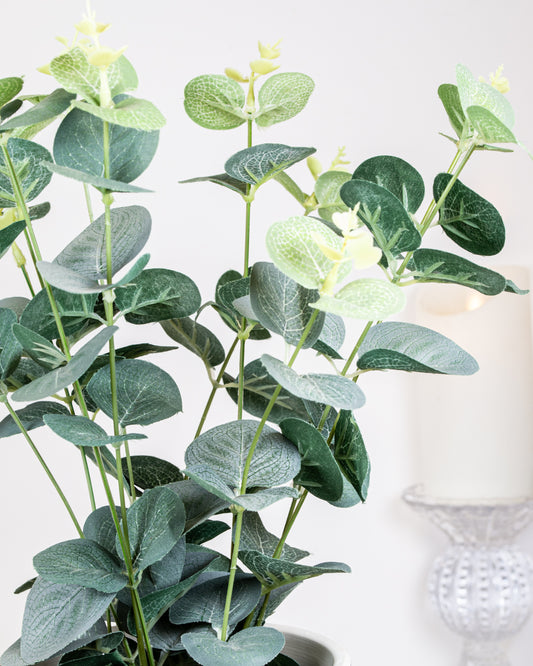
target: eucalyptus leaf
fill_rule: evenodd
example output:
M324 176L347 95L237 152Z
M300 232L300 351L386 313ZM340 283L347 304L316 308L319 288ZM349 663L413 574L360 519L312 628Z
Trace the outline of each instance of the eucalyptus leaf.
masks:
M102 348L114 334L118 328L114 326L109 326L99 332L74 355L66 365L59 367L15 391L12 396L14 401L30 401L39 400L54 394L75 382L90 366Z
M385 155L371 158L359 165L354 172L352 178L372 182L392 193L401 203L408 212L414 214L420 206L423 200L425 192L424 182L418 171L407 162L399 157Z
M519 143L513 133L503 122L487 109L480 106L470 106L467 111L468 117L474 128L479 135L481 139L487 143Z
M457 180L453 185L439 211L439 221L446 235L458 245L464 249L474 254L486 256L491 256L500 252L503 248L505 241L505 228L501 217L496 209L489 202ZM452 177L450 174L440 173L435 179L433 187L433 193L435 201L439 201Z
M7 140L7 150L12 164L19 181L24 200L28 202L36 198L50 182L52 174L42 163L51 160L51 156L47 149L36 143L25 139L12 137ZM10 178L4 154L0 152L0 208L16 207L16 198Z
M240 85L236 82L224 75L203 75L194 78L186 86L184 92L184 101L185 111L193 121L204 128L220 130L236 128L246 122L246 116L243 110L245 102L245 95Z
M97 447L119 444L125 441L143 439L147 439L146 435L140 434L130 433L108 436L103 428L86 416L54 414L46 414L43 418L46 425L60 437L78 446Z
M316 148L300 147L293 147L283 144L264 143L241 150L228 159L224 166L226 173L233 178L255 186L260 186L280 172L284 171L294 164L306 158L315 152Z
M161 322L162 327L165 332L171 338L185 347L201 358L212 367L219 365L224 361L226 355L223 347L218 338L211 331L194 320L186 317L187 318L171 319Z
M245 195L247 191L247 184L237 179L232 177L225 173L217 174L211 176L197 177L190 179L180 181L181 184L186 184L200 182L211 182L220 185L238 193L238 194Z
M158 109L148 100L129 97L117 103L111 108L103 107L82 101L75 101L71 104L76 108L93 115L102 120L116 125L141 131L148 132L159 130L165 125L166 121L164 117Z
M474 358L449 339L433 330L414 324L398 322L385 322L372 326L359 350L359 356L357 364L360 369L394 369L415 372L456 375L470 375L478 371L478 365Z
M386 253L391 253L395 258L403 252L417 249L421 242L421 237L408 211L398 197L383 186L367 180L353 179L344 184L341 189L341 198L348 207L352 209L360 202L359 216L372 233L378 246ZM414 199L413 204L417 202L417 194L413 194ZM409 202L409 197L407 190L405 196ZM413 190L417 193L418 187L414 186ZM418 180L413 176L413 182Z
M13 310L6 308L0 308L0 380L4 380L11 375L16 368L20 360L23 350L22 346L13 332L13 326L16 326L17 316Z
M214 514L228 507L228 505L217 497L202 488L191 480L178 481L180 482L171 483L167 486L180 497L185 507L186 513L186 522L184 532L187 532L197 525L201 523Z
M250 277L243 277L237 271L229 270L224 273L217 283L215 295L215 299L218 306L217 309L223 320L235 331L240 331L242 317L234 304L243 297L249 297L250 291ZM250 338L255 340L271 338L269 331L257 323L250 331Z
M323 326L318 339L312 346L314 350L331 358L337 359L341 359L340 349L344 341L346 332L343 320L340 316L330 313L326 313Z
M314 82L309 76L299 73L287 72L285 73L277 73L269 77L261 87L258 94L258 103L259 109L255 119L258 126L263 127L268 127L276 123L282 122L295 116L303 110L314 88Z
M12 244L20 234L24 230L26 226L25 222L21 220L22 221L17 221L4 228L0 229L0 257L10 248Z
M52 370L67 363L67 359L60 349L45 338L37 333L17 323L14 323L11 330L19 344L28 356L48 370ZM0 339L5 339L7 338L0 334ZM2 316L0 313L0 324L2 321ZM0 364L2 361L2 355L0 355Z
M29 665L46 659L65 648L93 625L104 613L114 597L115 593L103 593L90 588L73 585L54 583L38 577L27 598L23 621L21 645L21 657Z
M469 287L483 294L490 295L496 295L505 290L507 283L506 278L496 272L482 266L477 265L464 258L441 250L425 249L418 249L413 254L409 268L415 272L413 276L415 280L422 282L437 282L458 284Z
M53 414L68 415L69 412L66 406L58 402L46 401L41 401L33 403L22 409L16 411L17 416L21 422L25 430L29 431L44 425L43 417L47 414ZM11 415L7 415L0 423L0 439L22 433Z
M126 316L127 321L134 324L142 324L180 318L185 317L197 311L201 303L201 296L194 282L184 274L167 269L146 269L128 285L117 291L116 296L116 305Z
M125 359L117 362L116 367L117 396L119 420L119 425L123 427L133 424L146 425L168 418L182 410L181 396L178 388L173 379L163 370L151 363L137 359ZM87 391L90 397L103 412L112 417L112 403L110 378L108 369L104 367L96 372L87 386Z
M466 120L464 111L461 102L458 87L452 84L442 84L438 89L438 95L442 102L452 126L458 137L461 138L464 126Z
M367 497L370 474L370 462L359 427L350 411L341 410L335 430L335 436L333 454L341 470L357 493L363 503Z
M511 105L507 98L493 86L476 78L464 65L458 64L456 68L457 85L462 107L468 116L471 107L480 107L489 112L499 120L504 126L510 130L514 124L514 113Z
M266 529L258 513L248 511L243 514L243 519L240 546L242 551L255 551L272 558L279 543L280 539ZM286 561L295 562L308 556L310 553L304 550L294 548L285 543L281 553L281 559Z
M48 95L40 102L28 110L21 114L12 118L0 126L0 130L8 130L20 127L24 127L51 120L67 110L75 96L60 87Z
M216 520L208 520L194 528L187 534L187 543L196 544L200 545L217 537L230 529L229 524Z
M232 488L240 488L244 466L258 427L259 422L251 420L239 420L217 426L203 433L190 444L185 453L185 461L188 469L200 465L204 465L211 469L220 480ZM295 447L278 432L268 426L264 426L257 442L247 478L247 489L259 487L267 488L283 484L291 480L299 472L300 458ZM222 449L225 453L224 457L219 456Z
M37 554L32 561L38 574L48 581L58 583L79 585L107 593L116 593L128 585L128 578L119 561L99 544L89 539L84 538L67 541L56 544Z
M250 627L232 635L228 641L222 641L209 629L201 629L183 634L182 642L188 654L203 666L264 666L265 660L270 661L280 652L284 644L284 635L271 627Z
M123 472L130 483L134 482L135 486L144 490L183 480L184 477L179 468L167 461L154 456L144 455L136 455L129 458L133 474L133 478L129 477L128 459L122 458L122 466Z
M312 373L313 374L300 375L291 368L281 361L265 353L261 358L261 362L271 376L287 390L294 395L303 399L330 405L338 409L346 409L351 410L361 407L365 401L364 395L360 388L351 380L343 376Z
M0 107L4 106L20 92L23 86L23 79L19 77L7 77L0 79Z
M315 184L315 195L319 205L318 212L321 218L331 222L333 213L348 211L348 208L341 198L340 194L340 190L343 184L351 179L351 175L347 172L338 170L331 170L323 173L319 176Z
M334 295L323 294L311 307L340 316L373 321L387 318L391 315L400 312L405 307L406 301L404 291L394 283L374 278L361 278L347 284Z
M250 299L254 314L261 325L269 330L282 336L286 342L292 345L297 345L313 314L313 310L309 307L318 297L317 291L305 288L279 270L274 264L266 262L257 262L252 269L250 284ZM325 319L325 315L319 314L304 342L303 348L312 347L319 338Z
M43 165L53 173L84 183L91 185L101 190L107 190L113 192L122 192L137 193L150 192L150 190L116 180L90 174L80 170L61 165L55 164L48 162L44 162Z
M343 490L343 476L325 439L315 427L299 419L289 418L281 422L280 427L283 434L298 447L301 458L301 470L294 480L295 484L301 485L318 498L328 501L336 501L341 497Z

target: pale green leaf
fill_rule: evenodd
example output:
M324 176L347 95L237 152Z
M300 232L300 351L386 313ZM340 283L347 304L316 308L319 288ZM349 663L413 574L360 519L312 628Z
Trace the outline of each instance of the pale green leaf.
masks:
M458 64L456 68L457 85L462 107L465 113L469 116L469 107L481 107L488 111L498 119L508 130L512 129L514 122L514 113L511 105L507 98L493 86L475 77L464 65Z
M0 107L4 106L20 92L23 86L23 79L19 77L8 77L0 79Z
M34 142L19 138L10 138L7 143L7 148L14 169L18 177L25 201L30 201L37 197L50 182L52 174L42 163L53 159L47 149ZM16 206L16 200L3 153L0 153L0 208Z
M159 110L150 101L131 97L119 102L112 108L102 107L83 101L74 101L72 105L76 108L91 114L104 121L125 127L148 132L161 129L165 125L166 120Z
M191 119L202 127L219 130L236 128L246 122L247 115L244 113L245 95L243 90L239 84L224 75L202 75L191 80L186 86L184 92L184 102L185 110Z
M316 151L316 148L304 147L293 147L282 144L265 143L256 145L238 152L228 159L224 166L226 173L233 178L255 186L259 186L296 163L304 159Z
M370 278L361 278L346 285L334 295L322 295L317 302L310 305L320 310L341 316L372 321L383 319L402 310L405 306L406 302L404 291L396 285L385 280Z
M299 73L288 72L275 74L269 77L259 90L258 97L259 110L255 119L258 126L265 127L287 120L295 116L303 110L314 88L314 82L309 76Z
M351 180L351 175L347 172L339 170L331 170L323 173L319 176L315 184L315 195L319 205L318 212L321 218L331 222L333 213L348 211L348 207L342 200L340 196L340 189L345 182Z

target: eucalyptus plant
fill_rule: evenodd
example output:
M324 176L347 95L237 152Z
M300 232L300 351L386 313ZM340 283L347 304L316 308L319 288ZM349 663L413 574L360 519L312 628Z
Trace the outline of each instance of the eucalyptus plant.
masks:
M151 231L151 214L140 205L115 206L114 198L145 191L134 183L153 159L164 118L152 103L134 96L138 77L123 51L100 45L106 27L89 12L77 27L76 39L45 68L59 87L47 95L22 95L22 78L0 79L0 254L13 253L28 292L0 300L0 400L8 412L0 423L0 437L24 437L51 481L74 524L71 536L34 556L35 577L15 590L28 593L20 638L2 657L2 666L25 666L56 657L63 664L199 664L203 666L251 666L296 664L283 654L284 635L265 623L285 597L307 578L350 571L346 563L302 563L309 553L286 542L309 494L331 505L331 512L356 506L367 498L370 462L354 412L366 401L358 379L366 372L380 370L469 375L478 369L474 359L450 340L427 328L387 319L403 310L406 286L423 282L458 283L488 295L521 290L500 274L453 253L421 246L437 227L464 251L479 256L496 255L504 246L505 228L496 208L458 179L470 157L479 150L509 150L501 145L515 142L512 109L503 93L501 72L489 83L477 80L465 66L457 66L457 83L441 85L438 92L454 131L451 166L432 181L433 200L421 214L426 185L417 170L398 156L375 156L348 172L342 151L325 171L313 155L315 148L253 142L253 126L268 128L299 115L315 87L308 74L278 72L279 45L262 45L246 76L230 68L223 74L197 76L184 87L186 114L202 128L243 131L242 141L219 173L188 179L198 187L222 186L242 200L245 227L242 257L234 257L205 301L192 279L174 268L148 267L149 255L142 253ZM168 371L140 357L170 352L200 357L211 391L198 428L183 445L185 467L153 456L131 454L135 441L149 437L148 425L177 415L182 409L181 391ZM53 177L78 180L92 220L50 262L42 257L33 222L49 213L49 203L36 203ZM87 489L88 518L80 521L36 445L39 427L78 449ZM282 186L295 198L290 216L272 224L265 239L269 260L250 256L252 211L258 189ZM167 347L143 341L117 349L114 337L120 326L141 327L158 321L170 339ZM260 511L278 501L287 505L285 522L272 534L263 523ZM205 425L213 402L226 399L235 418L206 430ZM286 359L256 353L261 341L274 335L285 342ZM324 362L324 372L302 374L294 368L296 359L310 354ZM311 173L305 190L288 174L292 165L306 159ZM37 132L54 121L58 124L51 150L34 141ZM345 347L344 317L360 320L360 334ZM217 333L201 322L206 310L214 310L222 326ZM96 507L94 486L101 483L109 503ZM102 213L93 220L91 196L99 195ZM205 544L225 533L221 552Z

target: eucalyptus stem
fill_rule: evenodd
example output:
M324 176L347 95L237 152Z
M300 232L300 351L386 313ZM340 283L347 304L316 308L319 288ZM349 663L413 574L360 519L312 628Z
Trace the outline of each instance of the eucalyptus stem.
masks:
M27 430L22 423L16 412L12 407L7 398L7 395L2 395L0 399L6 406L10 414L20 431L23 435L31 448L55 489L64 505L80 537L84 538L83 531L68 501L59 484L34 443Z
M35 297L35 292L28 273L26 268L23 264L23 266L19 266L23 274L23 276L30 292L32 298Z

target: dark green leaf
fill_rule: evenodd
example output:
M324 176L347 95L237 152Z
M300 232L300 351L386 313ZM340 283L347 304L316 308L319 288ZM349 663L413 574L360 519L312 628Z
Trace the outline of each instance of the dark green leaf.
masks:
M247 190L247 185L240 180L232 177L225 173L217 174L211 176L199 177L180 181L181 184L186 184L200 182L211 182L225 187L242 195L246 194Z
M304 159L315 152L316 148L300 147L292 147L282 144L271 144L267 143L257 145L240 151L229 158L224 167L227 174L236 179L248 184L259 186L280 172L285 170L294 164Z
M13 333L13 327L17 321L17 315L13 310L6 308L0 308L0 380L4 380L12 374L16 368L20 360L23 350L17 338Z
M259 513L247 511L243 515L243 522L240 546L242 551L256 551L271 558L278 545L280 539L266 530L262 522ZM310 552L291 547L287 544L284 544L281 554L281 558L286 561L295 562L308 556Z
M143 439L147 439L146 435L141 434L127 433L114 436L108 436L103 428L86 416L70 415L46 414L43 419L47 426L60 437L78 446L85 447L99 447L118 444L125 441Z
M6 252L18 236L24 230L26 226L25 222L21 220L22 221L17 221L2 229L0 229L0 257Z
M342 410L335 430L334 451L334 456L341 470L354 488L362 501L366 501L370 472L370 463L360 430L351 412Z
M318 339L312 346L313 349L322 354L334 359L341 359L342 357L339 352L345 338L345 326L343 320L340 316L330 313L326 313L323 326Z
M442 84L438 89L438 95L442 102L448 116L451 124L458 137L461 138L465 121L465 117L460 98L457 86L450 84Z
M14 322L12 328L13 334L24 351L28 356L48 370L52 370L67 362L65 355L52 343L42 336L28 328ZM4 335L0 335L1 340Z
M250 627L232 635L227 642L222 641L209 629L202 629L189 632L182 636L182 642L188 654L204 666L262 666L276 656L283 649L284 639L283 634L270 627Z
M47 149L34 142L19 138L10 138L7 143L7 148L14 169L17 175L25 201L30 201L36 198L50 182L52 175L50 171L43 165L43 161L52 161L51 156ZM8 173L8 168L3 154L0 154L0 207L15 207L16 199Z
M36 402L20 410L15 411L18 417L27 431L40 427L44 425L43 416L46 414L58 414L67 415L69 412L65 405L57 402L47 401ZM0 423L0 438L2 438L20 434L20 430L11 416L7 415Z
M75 98L74 94L69 93L60 87L48 95L41 101L27 111L13 118L2 125L0 130L4 130L33 125L51 120L65 111L70 105L71 101Z
M211 540L230 529L229 525L221 521L213 520L208 520L194 528L187 533L187 542L193 544L197 544L199 545Z
M180 471L178 467L167 461L153 456L145 455L130 456L131 465L133 473L133 480L129 476L129 470L126 457L122 459L122 466L123 472L130 483L133 481L136 487L143 489L152 488L183 480L184 476Z
M445 200L439 212L439 220L442 227L447 236L464 249L474 254L486 256L494 255L502 251L505 241L505 228L501 217L496 209L487 201L457 180L452 187ZM433 192L435 201L439 201L449 183L452 175L441 173L435 178Z
M87 518L83 527L83 531L86 538L98 543L102 547L109 553L116 554L115 543L116 545L116 529L110 507L106 505L94 510ZM120 507L115 507L117 512L120 516Z
M196 525L201 523L212 515L226 508L228 504L208 492L191 480L186 480L170 484L168 487L179 496L185 506L186 514L186 523L184 531L187 532Z
M122 192L137 193L150 192L150 190L116 180L90 174L80 170L61 165L54 164L49 162L43 162L44 166L51 172L87 184L92 185L100 190L108 190L112 192Z
M225 351L217 337L211 331L194 320L189 318L182 318L178 319L171 319L161 322L163 329L167 334L171 338L185 347L201 358L212 367L221 364L225 358Z
M457 375L470 375L478 371L478 365L474 358L449 339L433 330L413 324L397 322L385 322L372 326L359 350L358 368L363 369L392 369L416 372Z

